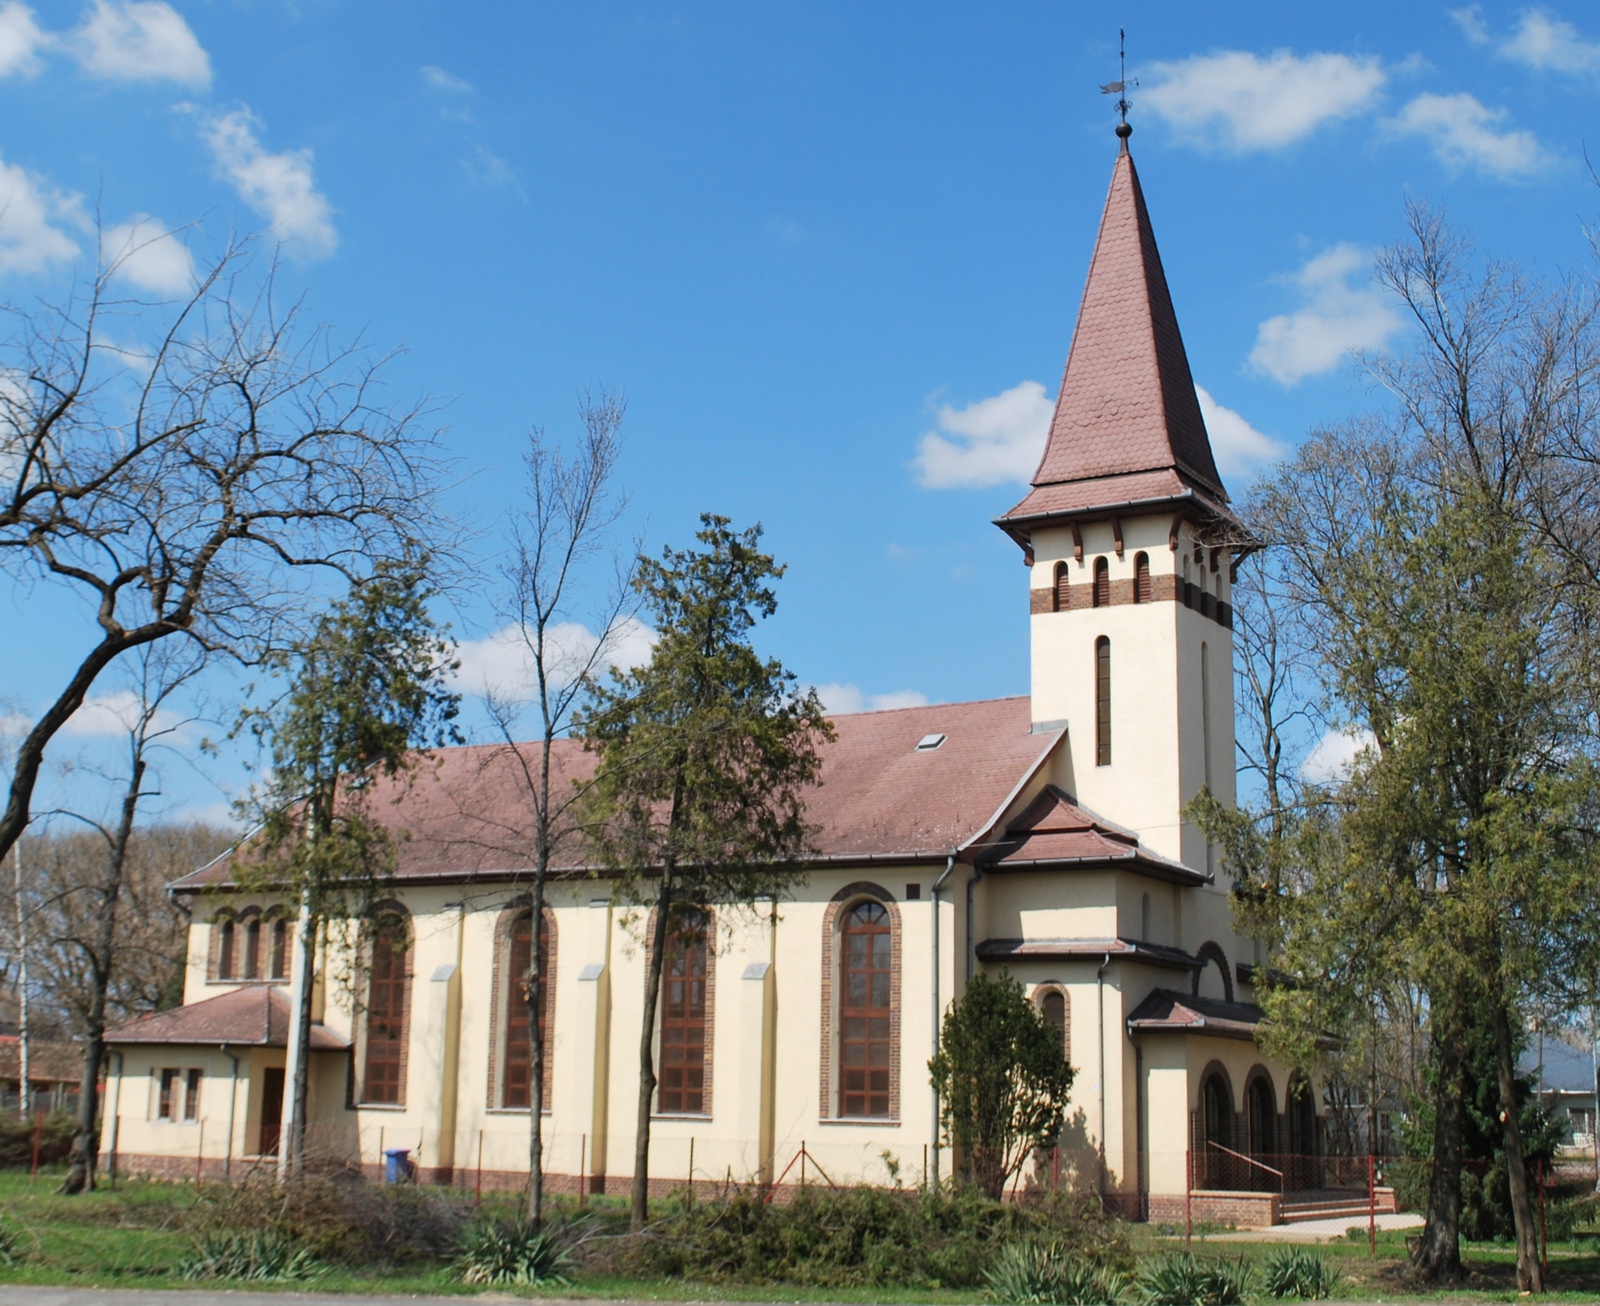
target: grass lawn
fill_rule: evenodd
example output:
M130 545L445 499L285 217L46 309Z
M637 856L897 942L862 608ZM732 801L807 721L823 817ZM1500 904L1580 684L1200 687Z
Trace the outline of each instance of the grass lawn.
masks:
M217 1288L179 1278L176 1266L195 1249L196 1193L192 1185L127 1181L82 1197L56 1196L60 1173L43 1173L33 1181L25 1173L0 1172L0 1226L13 1234L24 1259L20 1267L0 1269L0 1279L8 1283L77 1287ZM1452 1292L1421 1296L1406 1293L1396 1278L1405 1261L1405 1233L1379 1232L1377 1258L1370 1257L1364 1227L1353 1237L1320 1248L1347 1278L1341 1297L1351 1301L1507 1302L1516 1300L1513 1251L1507 1246L1473 1244L1462 1247L1470 1281ZM580 1273L571 1285L542 1295L615 1300L890 1303L971 1303L978 1295L971 1290L848 1289L762 1284L699 1283L681 1279L634 1279ZM469 1295L481 1290L455 1282L442 1263L332 1271L307 1284L227 1284L231 1289L281 1291L298 1287L324 1292L441 1295ZM1550 1302L1593 1302L1600 1298L1600 1242L1593 1237L1550 1245ZM1196 1230L1192 1248L1198 1255L1262 1261L1280 1244L1210 1241L1211 1230ZM1129 1242L1139 1259L1183 1250L1183 1239L1159 1228L1134 1225L1127 1229ZM620 1224L624 1210L620 1198L594 1202L603 1223ZM494 1213L510 1214L515 1199L498 1196L483 1203ZM552 1204L559 1214L568 1209L559 1199Z

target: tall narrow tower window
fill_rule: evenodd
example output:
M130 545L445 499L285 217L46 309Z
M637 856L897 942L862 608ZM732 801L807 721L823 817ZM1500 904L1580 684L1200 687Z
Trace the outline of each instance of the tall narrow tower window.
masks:
M1052 603L1053 611L1066 611L1069 606L1069 572L1066 562L1055 564Z
M1093 575L1093 606L1098 607L1109 606L1111 601L1108 562L1103 556L1095 560Z
M1203 765L1203 780L1208 787L1211 783L1211 724L1208 646L1202 641L1200 653Z
M1111 659L1109 638L1102 636L1097 639L1095 646L1096 709L1096 766L1111 765Z
M1149 558L1145 552L1139 552L1135 558L1134 603L1147 603L1152 601L1153 594Z

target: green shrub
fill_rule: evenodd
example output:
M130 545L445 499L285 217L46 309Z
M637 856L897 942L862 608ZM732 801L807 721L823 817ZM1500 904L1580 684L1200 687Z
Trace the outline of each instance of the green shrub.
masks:
M43 1117L23 1118L7 1114L0 1116L0 1168L32 1168L36 1123L39 1137L39 1160L41 1165L54 1164L67 1158L76 1126L75 1117L65 1112L56 1112Z
M13 1269L20 1267L26 1256L22 1243L22 1237L18 1230L8 1225L0 1224L0 1266Z
M1330 1298L1342 1279L1321 1254L1308 1248L1291 1246L1277 1249L1267 1257L1262 1268L1263 1287L1267 1294L1275 1300L1312 1301Z
M1189 1254L1177 1254L1158 1258L1143 1265L1137 1278L1138 1299L1142 1306L1241 1306L1250 1290L1252 1274L1249 1264L1242 1258L1237 1261L1202 1261Z
M180 1277L193 1280L286 1281L305 1281L321 1275L326 1269L306 1248L298 1247L276 1232L237 1231L230 1233L213 1233L202 1238L194 1253L179 1264Z
M1045 1244L1017 1240L1003 1246L984 1275L990 1295L995 1301L1023 1306L1112 1306L1120 1300L1124 1284L1123 1276L1106 1267L1093 1265L1066 1250L1059 1242Z
M571 1262L568 1249L558 1236L548 1228L536 1229L524 1220L483 1220L470 1225L462 1237L452 1264L453 1271L461 1281L472 1284L529 1286L541 1284L567 1285L570 1281L562 1272Z
M597 1270L639 1277L689 1277L697 1280L796 1284L820 1287L982 1288L996 1249L1013 1241L1059 1241L1065 1252L1092 1266L1131 1269L1131 1258L1119 1227L1094 1206L1064 1199L1032 1205L994 1202L970 1188L950 1193L859 1188L844 1190L807 1188L786 1205L767 1204L754 1191L738 1192L725 1202L704 1202L672 1211L636 1238L620 1239L589 1259Z

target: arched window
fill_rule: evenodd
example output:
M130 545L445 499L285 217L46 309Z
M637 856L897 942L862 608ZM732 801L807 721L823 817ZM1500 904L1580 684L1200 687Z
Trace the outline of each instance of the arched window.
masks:
M1103 556L1095 559L1093 574L1092 603L1094 607L1110 606L1111 598L1108 561Z
M1111 659L1109 638L1102 636L1095 641L1096 744L1096 766L1110 765L1112 760L1111 709Z
M1231 1094L1228 1084L1220 1074L1212 1074L1205 1079L1202 1090L1202 1113L1203 1141L1212 1153L1216 1150L1208 1145L1215 1144L1223 1148L1232 1148L1232 1107Z
M506 1046L504 1062L502 1105L507 1108L529 1108L532 1101L532 1032L530 1005L531 980L533 973L533 936L531 911L523 911L513 921L510 932L507 969ZM547 916L541 919L539 985L541 999L537 1020L543 1046L542 1101L548 1109L552 1052L549 1034L549 1015L552 999L549 964L551 954L549 920Z
M1291 1080L1288 1093L1287 1112L1288 1151L1295 1156L1306 1157L1315 1155L1315 1107L1310 1084L1302 1074Z
M255 980L261 978L261 921L259 916L253 916L244 924L243 935L244 946L241 977L247 980Z
M1141 905L1141 940L1148 942L1153 941L1152 930L1152 906L1150 896L1147 892L1142 894Z
M288 978L290 950L289 945L290 933L287 921L280 916L271 922L270 935L270 963L269 978L276 980L284 980Z
M863 901L850 908L844 918L840 964L840 1076L839 1115L849 1117L889 1116L891 1112L890 1077L891 1045L891 927L888 912L880 902Z
M1261 1157L1271 1155L1275 1148L1274 1130L1275 1118L1275 1103L1271 1080L1262 1072L1251 1080L1247 1092L1247 1115L1249 1135L1248 1145L1251 1155Z
M1060 562L1055 565L1052 600L1052 609L1059 612L1068 610L1070 603L1070 573L1066 562Z
M370 974L367 994L365 1068L362 1084L362 1100L367 1103L400 1105L403 1101L408 1029L411 949L409 922L396 910L382 914L373 924L367 939Z
M701 1114L706 1112L706 1063L711 1034L708 1005L709 971L709 922L699 917L686 923L669 939L663 965L658 1111L669 1114Z
M1070 1004L1066 994L1061 988L1052 987L1044 989L1039 999L1039 1009L1044 1018L1060 1034L1063 1057L1070 1061Z
M235 978L236 924L231 918L223 920L218 928L220 934L217 950L217 977L220 981Z
M1135 573L1133 599L1135 603L1148 603L1152 601L1153 591L1148 553L1141 552L1136 555L1134 562Z

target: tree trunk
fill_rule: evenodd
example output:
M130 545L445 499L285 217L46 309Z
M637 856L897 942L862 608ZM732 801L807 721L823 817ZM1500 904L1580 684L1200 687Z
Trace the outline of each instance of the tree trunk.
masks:
M58 1191L63 1194L77 1194L93 1190L98 1147L99 1081L104 1055L105 1012L115 944L115 926L129 848L146 765L143 757L136 752L117 830L99 895L93 956L89 959L93 983L84 1029L85 1041L77 1125L70 1148L68 1173Z
M1544 1288L1536 1225L1515 1092L1515 1072L1510 1024L1504 1004L1492 997L1489 1003L1491 1024L1495 1038L1502 1130L1517 1248L1517 1274L1519 1291L1542 1293Z
M654 1066L654 1034L672 902L672 874L669 866L663 873L655 907L655 920L646 974L639 1057L640 1071L630 1229L636 1233L642 1230L648 1216L650 1126L656 1081Z
M1459 999L1453 999L1446 1010L1437 1012L1435 1056L1439 1074L1435 1116L1432 1167L1425 1227L1411 1260L1411 1273L1418 1279L1434 1283L1452 1283L1460 1277L1459 1227L1461 1208L1462 1125L1464 1113L1461 1015Z
M530 973L526 978L530 1044L530 1095L528 1220L536 1230L542 1223L542 1204L544 1184L542 1146L542 1116L544 1101L545 1033L540 1017L544 1007L545 997L541 974L545 963L542 919L548 858L547 854L541 856L542 865L536 870L532 898Z
M293 1094L293 1119L288 1138L280 1141L280 1146L288 1149L287 1177L297 1179L304 1175L308 1129L309 1063L316 955L320 922L316 914L306 916L305 934L299 960L301 968L300 1003L298 1014L298 1057L294 1079L288 1090Z

